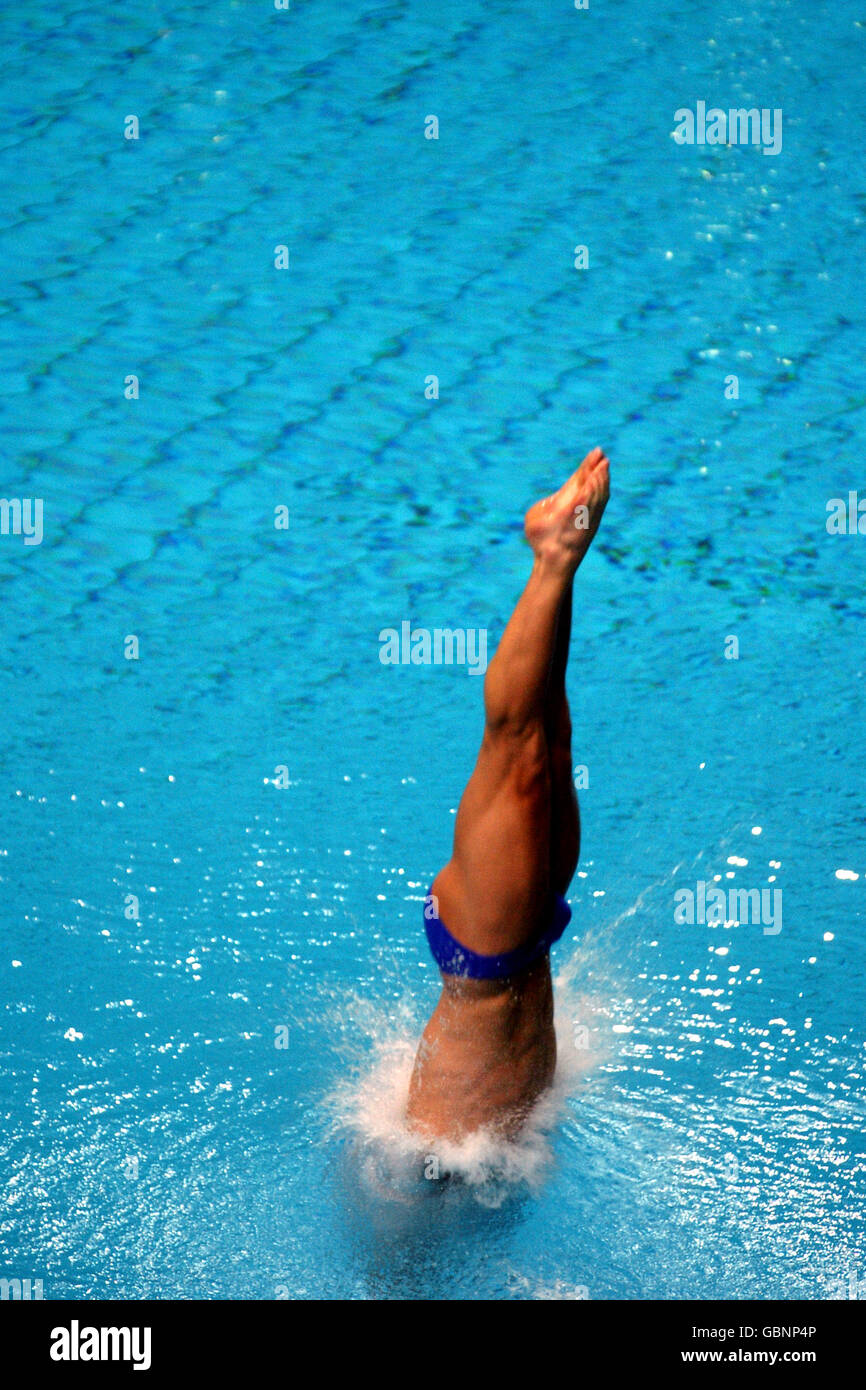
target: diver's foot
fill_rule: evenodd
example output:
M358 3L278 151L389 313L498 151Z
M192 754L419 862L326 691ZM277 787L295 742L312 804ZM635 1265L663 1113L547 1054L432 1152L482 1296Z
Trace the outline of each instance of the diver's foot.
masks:
M533 505L525 515L525 531L527 539L538 559L573 573L585 555L597 530L609 496L609 461L601 448L595 448L586 457L576 472L557 492Z

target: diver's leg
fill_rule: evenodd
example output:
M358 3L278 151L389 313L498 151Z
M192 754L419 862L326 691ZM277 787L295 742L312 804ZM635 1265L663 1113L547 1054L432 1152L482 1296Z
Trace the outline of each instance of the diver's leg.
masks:
M568 863L551 853L553 762L549 740L551 677L562 684L562 697L557 703L555 751L557 785L561 788L565 741L564 668L568 645L558 652L563 671L555 670L560 625L573 576L596 531L608 496L608 463L601 450L594 450L568 482L556 493L536 504L526 515L526 535L535 553L533 569L485 677L485 729L479 758L458 809L452 858L432 884L440 917L455 937L471 949L487 955L512 950L533 937L549 920L553 893L557 891ZM574 508L581 504L588 508L589 527L574 528Z
M564 895L577 867L580 847L580 825L578 804L573 777L570 713L565 684L572 620L572 581L568 586L559 609L556 646L549 679L546 726L550 763L551 791L551 888L556 894Z
M547 688L555 644L558 610L566 580L557 570L537 559L485 676L485 725L480 752L457 811L452 859L433 883L438 913L452 934L469 948L487 955L512 950L534 934L550 912L550 759L545 723Z

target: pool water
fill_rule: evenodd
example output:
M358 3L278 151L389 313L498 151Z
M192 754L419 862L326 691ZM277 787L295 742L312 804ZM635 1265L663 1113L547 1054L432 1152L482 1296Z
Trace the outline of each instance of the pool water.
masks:
M44 499L43 543L0 535L4 669L0 698L2 1087L0 1275L44 1279L45 1298L845 1298L866 1290L863 1238L866 827L862 742L866 536L827 534L827 501L865 487L860 129L863 121L863 7L609 1L585 11L501 0L263 6L227 2L104 8L20 4L0 15L3 498ZM521 515L599 442L613 458L613 500L578 584L569 679L585 836L571 929L554 952L562 1065L556 1089L515 1149L469 1144L446 1181L419 1177L408 1159L400 1112L414 1042L438 994L423 936L421 899L450 848L453 814L478 749L482 684L459 665L383 665L378 634L402 625L488 631L492 651L528 571ZM783 150L676 144L673 112L696 104L783 109ZM674 895L699 884L782 893L782 922L677 922Z

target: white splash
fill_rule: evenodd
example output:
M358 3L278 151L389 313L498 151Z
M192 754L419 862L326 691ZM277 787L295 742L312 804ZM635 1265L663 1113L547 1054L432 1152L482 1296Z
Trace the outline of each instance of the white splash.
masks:
M576 996L562 975L555 981L555 1009L558 1055L554 1085L536 1103L519 1136L510 1141L484 1128L459 1142L438 1139L435 1156L407 1126L405 1112L411 1074L422 1025L410 1000L403 999L398 1016L366 1001L353 1000L352 1013L366 1015L364 1033L377 1039L373 1058L355 1059L348 1074L325 1100L331 1116L330 1135L348 1138L356 1145L355 1157L369 1193L391 1201L411 1203L426 1185L423 1180L446 1174L459 1180L482 1206L499 1207L516 1188L537 1192L552 1166L552 1134L562 1116L567 1099L575 1093L583 1076L599 1061L600 1053L597 1030L591 1025L599 1012L590 1000ZM574 1019L582 1019L579 1042Z

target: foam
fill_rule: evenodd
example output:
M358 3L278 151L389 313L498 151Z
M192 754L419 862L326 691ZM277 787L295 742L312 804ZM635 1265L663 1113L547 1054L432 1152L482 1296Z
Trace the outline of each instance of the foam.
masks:
M331 1133L350 1142L355 1177L360 1177L369 1194L390 1202L413 1203L444 1188L436 1179L448 1176L450 1186L459 1182L481 1206L498 1207L517 1191L538 1192L553 1162L552 1137L570 1099L580 1087L581 1078L599 1062L598 1044L576 1048L572 1020L596 1016L596 1010L589 1000L577 997L562 975L555 982L555 1010L558 1056L554 1085L534 1105L518 1137L509 1140L484 1128L461 1141L437 1140L435 1154L406 1125L405 1106L421 1027L410 1001L404 997L397 1014L355 998L352 1013L366 1015L364 1031L376 1040L372 1057L350 1059L348 1072L326 1099Z

